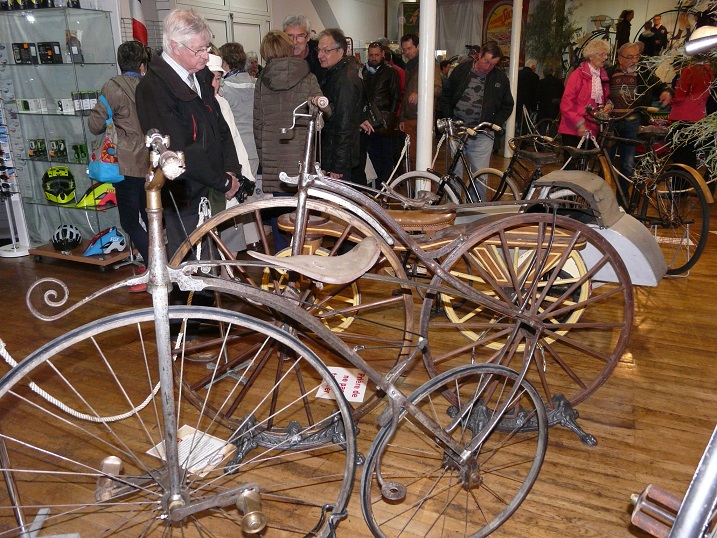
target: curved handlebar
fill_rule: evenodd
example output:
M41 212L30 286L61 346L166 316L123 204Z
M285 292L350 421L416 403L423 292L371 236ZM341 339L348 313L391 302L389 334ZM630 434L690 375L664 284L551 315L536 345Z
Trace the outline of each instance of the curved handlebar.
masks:
M160 166L166 179L173 180L180 176L185 171L184 153L180 151L176 152L169 150L170 140L169 136L164 136L156 129L151 129L146 133L145 146L151 149L150 156L152 167Z
M514 137L509 140L509 146L512 151L516 151L519 145L522 145L522 142L534 142L543 143L549 145L554 145L555 143L554 138L543 135L537 134L528 134Z
M460 120L456 120L451 118L443 118L436 120L436 129L441 133L445 132L452 136L458 136L466 133L470 137L475 137L479 131L487 132L488 131L493 131L497 133L502 133L503 130L501 126L488 122L483 122L474 127L466 127L462 133L456 132L456 128L464 127L464 122Z
M329 104L328 98L324 96L316 96L314 97L310 97L305 101L295 107L292 113L292 124L289 128L281 127L281 133L285 134L294 129L296 125L296 118L303 117L313 118L320 112L329 117L332 111L328 108ZM309 109L309 113L301 113L297 111L304 106L308 105Z
M496 133L502 133L503 130L501 126L494 124L490 122L482 122L473 128L466 128L466 132L471 136L477 135L479 131L487 132L492 130Z

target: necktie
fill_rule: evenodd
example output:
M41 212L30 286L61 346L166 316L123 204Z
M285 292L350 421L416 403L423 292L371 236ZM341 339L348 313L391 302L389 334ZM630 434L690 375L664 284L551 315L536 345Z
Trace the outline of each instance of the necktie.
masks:
M190 87L196 94L197 92L198 94L196 85L194 81L194 75L192 74L190 74L187 78Z

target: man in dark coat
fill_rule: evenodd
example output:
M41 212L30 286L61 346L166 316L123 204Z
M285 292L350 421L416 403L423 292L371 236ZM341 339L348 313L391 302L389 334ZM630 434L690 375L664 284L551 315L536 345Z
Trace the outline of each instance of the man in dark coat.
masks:
M514 101L510 91L510 85L507 75L496 67L502 56L502 51L495 42L489 41L482 47L480 55L476 60L463 62L454 68L443 88L439 102L439 117L449 117L463 121L467 126L476 126L482 122L490 122L502 126L513 112ZM494 132L480 132L476 137L468 140L466 147L472 172L489 166L494 140ZM485 191L477 193L485 200Z
M369 43L368 52L368 61L365 65L362 72L364 94L367 102L366 109L371 109L377 113L375 119L382 125L374 125L368 118L361 125L361 152L367 146L368 153L377 176L377 187L388 180L395 164L393 154L393 142L397 121L397 113L400 97L399 78L395 69L385 62L382 46L377 42Z
M222 116L211 85L213 75L206 67L212 33L204 20L194 10L173 10L164 21L163 55L153 57L147 72L138 85L136 92L137 111L142 130L158 129L162 135L170 135L171 149L184 152L186 168L181 177L167 183L163 191L164 212L168 241L168 253L170 257L185 238L197 225L200 200L212 188L224 193L228 200L238 191L241 170L228 126ZM186 31L193 26L205 29L187 37ZM166 195L173 194L173 200ZM190 82L197 88L192 89Z
M318 47L318 57L324 72L319 81L323 95L329 99L330 115L326 120L321 135L322 148L321 163L323 170L332 178L352 180L352 169L359 164L359 136L364 104L362 84L354 58L346 55L348 46L344 33L339 29L326 29L319 34Z
M537 114L537 123L544 119L548 119L553 120L557 118L560 108L560 103L564 90L564 85L563 81L555 76L555 67L546 65L543 69L544 78L539 81L536 94L538 107ZM548 134L544 132L540 134Z
M206 67L209 57L208 47L213 34L202 17L193 10L174 9L164 19L162 55L153 57L146 74L139 83L136 90L137 113L143 133L155 128L163 135L169 135L171 150L184 152L186 169L178 178L166 183L162 192L168 256L172 256L186 237L198 225L200 201L213 189L225 195L229 200L239 190L241 171L230 130L222 115L211 84L214 75ZM175 288L170 299L173 304L186 302L186 293L181 293ZM211 304L211 296L194 301ZM179 329L173 327L173 335Z
M652 55L656 56L660 55L663 49L667 48L668 42L669 41L667 29L661 24L661 15L657 14L652 19L653 24L652 31L654 35L652 39Z
M539 76L535 71L537 64L536 60L532 59L527 59L525 65L518 73L516 108L516 122L518 134L524 134L527 130L526 122L524 117L523 106L527 109L528 114L531 115L537 110L537 87L540 80Z

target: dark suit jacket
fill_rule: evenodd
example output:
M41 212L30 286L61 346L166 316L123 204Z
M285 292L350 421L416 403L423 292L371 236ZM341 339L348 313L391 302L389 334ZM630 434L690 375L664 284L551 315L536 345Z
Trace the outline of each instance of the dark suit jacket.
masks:
M230 130L222 115L211 85L212 74L207 67L196 74L202 95L201 99L160 56L153 56L146 75L141 79L136 91L136 104L141 127L144 133L152 129L158 129L162 135L170 135L170 148L175 151L183 151L185 155L186 170L179 178L167 182L163 191L164 211L174 211L173 203L165 198L168 191L172 192L178 204L189 206L199 203L200 198L207 195L210 188L226 193L232 185L226 171L234 172L239 178L241 171Z

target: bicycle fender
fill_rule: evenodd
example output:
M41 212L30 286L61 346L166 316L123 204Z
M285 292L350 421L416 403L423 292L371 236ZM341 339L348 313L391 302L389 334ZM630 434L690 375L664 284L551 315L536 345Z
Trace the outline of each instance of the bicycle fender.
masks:
M715 201L707 185L702 176L698 171L691 167L687 165L680 163L670 163L665 170L669 170L669 168L674 167L684 170L691 174L700 186L702 190L708 204L711 204Z

